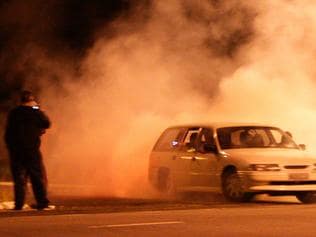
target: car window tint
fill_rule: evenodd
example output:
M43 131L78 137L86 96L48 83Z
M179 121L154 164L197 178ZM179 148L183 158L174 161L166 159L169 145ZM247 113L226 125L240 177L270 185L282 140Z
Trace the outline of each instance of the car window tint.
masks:
M215 144L213 133L213 130L209 128L203 128L201 132L201 136L200 141L201 143L205 143L213 145Z
M267 134L267 129L256 129L256 133L261 137L263 143L261 144L264 146L268 146L270 144L270 140Z
M270 142L270 140L265 130L266 129L258 128L250 128L252 129L246 128L239 128L241 129L236 129L231 132L230 134L230 138L229 140L229 135L226 134L225 140L224 140L226 147L227 145L234 146L243 146L245 145L243 139L244 134L249 132L250 133L254 136L255 141L252 145L251 143L246 146L267 146Z
M221 128L217 129L218 138L220 145L222 149L238 148L242 148L261 147L261 148L268 147L293 148L297 148L297 145L293 141L290 135L277 128L270 127L250 126L243 127L231 127Z
M199 134L199 129L195 129L195 128L193 129L189 129L187 132L185 137L184 142L186 145L190 143L190 141L191 137L196 136L197 136L198 132Z

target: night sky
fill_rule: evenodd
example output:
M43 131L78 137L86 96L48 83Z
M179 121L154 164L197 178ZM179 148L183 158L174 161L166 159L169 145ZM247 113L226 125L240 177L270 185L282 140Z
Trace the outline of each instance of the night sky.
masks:
M25 79L30 70L36 70L36 68L32 68L32 62L22 61L20 60L29 50L30 45L35 45L43 50L50 57L60 56L64 55L70 58L76 58L77 64L85 53L92 45L94 41L95 35L99 28L105 28L110 23L117 18L129 14L130 11L140 5L148 5L148 1L144 0L84 0L80 1L76 0L67 0L63 1L55 0L46 0L48 1L34 0L23 1L15 0L2 0L0 3L0 102L0 111L7 110L10 105L9 101L13 94L22 88ZM108 30L108 37L111 37L111 30Z
M85 56L88 49L92 47L99 33L104 38L114 37L117 32L111 23L118 19L125 19L126 24L129 24L129 20L136 17L138 22L145 22L150 12L151 0L67 0L63 1L57 0L30 0L26 1L14 0L1 0L0 6L0 111L7 111L12 105L12 98L25 84L25 80L34 80L33 85L43 73L34 64L36 52L39 52L52 61L58 62L61 58L72 64L72 68L80 68L81 61ZM181 1L186 11L187 18L191 21L222 28L227 31L221 38L210 36L206 43L209 47L212 54L221 57L232 57L239 47L250 40L253 34L252 21L255 15L253 11L243 7L238 1L233 3L234 7L228 10L225 6L226 1L206 0L216 10L208 18L202 18L199 11L193 11L190 7L191 2L187 0ZM234 22L234 18L241 19L241 28L231 29L230 24ZM52 81L49 83L61 83L60 79L51 75ZM32 90L37 90L36 86Z

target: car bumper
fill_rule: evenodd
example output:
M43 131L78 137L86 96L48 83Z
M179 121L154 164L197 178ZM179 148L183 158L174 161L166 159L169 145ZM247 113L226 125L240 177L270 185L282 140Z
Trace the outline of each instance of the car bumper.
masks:
M240 172L240 176L245 184L245 189L250 192L279 192L304 191L316 191L316 172L297 172L293 173L283 172Z
M266 191L282 191L286 192L297 191L316 191L316 186L315 184L311 185L307 184L300 184L296 185L263 185L251 186L247 189L250 191L261 191L259 192Z

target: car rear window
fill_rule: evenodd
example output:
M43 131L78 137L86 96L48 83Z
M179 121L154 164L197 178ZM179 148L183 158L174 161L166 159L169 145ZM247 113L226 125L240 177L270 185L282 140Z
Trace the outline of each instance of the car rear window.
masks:
M183 128L170 128L166 130L165 130L158 140L156 144L153 149L155 151L166 151L174 149L177 147L178 147L178 142L179 144L181 138L184 134L185 133L185 129Z

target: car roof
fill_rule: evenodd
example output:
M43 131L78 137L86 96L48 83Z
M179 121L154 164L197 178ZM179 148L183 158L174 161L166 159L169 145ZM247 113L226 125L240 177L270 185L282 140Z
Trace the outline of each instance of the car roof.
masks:
M252 126L269 127L278 127L271 124L254 123L238 122L212 122L210 123L194 123L184 124L171 126L168 128L178 128L197 127L208 127L213 128L230 127L248 126Z

